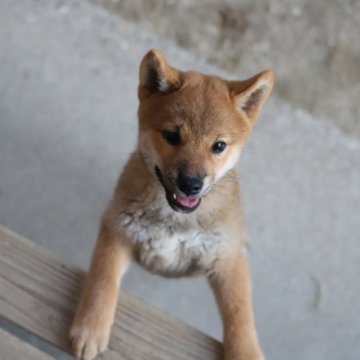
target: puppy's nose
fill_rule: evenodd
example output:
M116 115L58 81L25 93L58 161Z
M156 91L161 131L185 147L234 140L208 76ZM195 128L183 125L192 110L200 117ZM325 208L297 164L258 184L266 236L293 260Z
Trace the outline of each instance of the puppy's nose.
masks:
M180 173L179 174L177 178L177 185L180 191L184 193L185 195L189 196L198 194L201 190L203 186L203 182L201 178Z

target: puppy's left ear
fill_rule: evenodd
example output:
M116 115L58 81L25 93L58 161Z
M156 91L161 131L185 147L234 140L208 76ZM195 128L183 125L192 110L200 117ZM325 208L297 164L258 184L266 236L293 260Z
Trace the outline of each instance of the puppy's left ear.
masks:
M268 98L272 90L274 82L274 73L270 70L266 70L245 81L232 81L228 82L230 95L234 103L236 110L246 115L252 125L254 123L262 107Z
M169 65L163 55L157 50L151 49L144 57L140 65L139 78L139 85L138 94L140 99L144 98L155 93L168 93L177 89L181 86L180 72Z

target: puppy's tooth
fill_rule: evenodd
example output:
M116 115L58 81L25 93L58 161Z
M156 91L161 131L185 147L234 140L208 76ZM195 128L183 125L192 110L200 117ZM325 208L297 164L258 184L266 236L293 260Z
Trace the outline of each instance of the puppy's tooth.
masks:
M176 195L177 194L173 193L173 199L176 200Z

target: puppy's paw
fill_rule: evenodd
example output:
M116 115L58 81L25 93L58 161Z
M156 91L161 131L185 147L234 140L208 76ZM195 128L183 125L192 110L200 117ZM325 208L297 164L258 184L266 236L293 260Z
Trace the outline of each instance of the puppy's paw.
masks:
M69 336L70 340L70 345L73 353L78 359L90 360L95 358L97 354L105 351L108 346L110 337L111 323L110 321L102 321L95 318L86 318L79 320L76 318L70 330Z
M265 360L265 358L257 344L253 344L253 345L246 344L246 346L242 345L243 346L235 347L225 347L225 355L224 360Z
M239 354L233 354L225 355L225 356L224 360L265 360L264 356L260 353L256 354L247 355Z

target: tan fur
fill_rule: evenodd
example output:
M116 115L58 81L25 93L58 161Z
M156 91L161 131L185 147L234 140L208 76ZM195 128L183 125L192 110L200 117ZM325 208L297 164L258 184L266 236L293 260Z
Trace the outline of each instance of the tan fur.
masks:
M243 250L246 239L243 226L237 179L234 167L260 109L270 93L273 85L272 71L265 71L246 81L226 81L217 77L191 72L181 72L169 66L162 54L153 50L146 54L140 66L139 105L139 128L138 147L130 158L120 177L112 199L103 217L89 272L70 333L73 350L76 356L91 359L107 346L114 317L118 285L130 260L137 261L151 272L174 277L189 275L206 274L217 298L224 325L224 355L226 360L263 360L257 338L252 311L250 285L246 259ZM204 186L199 195L202 199L199 207L188 215L174 211L166 200L164 186L170 192L176 192L176 175L180 165L188 174L201 175L204 179ZM179 130L182 144L175 146L164 141L163 130ZM228 144L223 153L215 154L209 151L214 142L220 140ZM163 176L162 185L154 172L154 166L159 167Z

